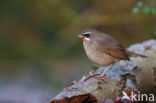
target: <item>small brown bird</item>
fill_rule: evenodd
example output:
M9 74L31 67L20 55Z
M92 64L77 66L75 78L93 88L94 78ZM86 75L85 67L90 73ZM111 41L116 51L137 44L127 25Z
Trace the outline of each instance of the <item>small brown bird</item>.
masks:
M103 77L106 73L112 66L112 65L121 60L129 60L129 57L133 56L137 56L145 58L146 56L129 51L123 48L123 47L119 42L109 35L105 33L100 32L94 29L85 29L82 34L77 36L80 38L82 38L83 42L83 45L87 55L91 61L92 60L95 63L101 66L108 66L107 70L100 75L99 77Z

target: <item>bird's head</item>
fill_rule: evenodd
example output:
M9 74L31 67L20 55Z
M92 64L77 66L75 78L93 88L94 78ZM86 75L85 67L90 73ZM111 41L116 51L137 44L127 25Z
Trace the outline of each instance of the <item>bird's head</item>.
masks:
M83 44L85 45L90 42L94 40L96 37L97 32L96 34L97 31L94 29L86 29L79 35L77 36L83 40Z
M86 42L89 42L91 38L90 39L91 33L92 32L86 32L80 35L77 36L83 40L83 43L84 45L88 43Z

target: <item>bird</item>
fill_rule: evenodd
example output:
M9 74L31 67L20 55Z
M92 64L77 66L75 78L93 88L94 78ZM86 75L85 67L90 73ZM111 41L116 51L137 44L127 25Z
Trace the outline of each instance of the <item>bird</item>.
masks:
M83 40L83 46L86 53L89 59L100 66L108 66L108 68L102 73L97 77L102 77L106 75L106 74L113 65L121 60L127 60L129 61L131 56L138 57L146 58L147 56L140 54L127 50L115 39L111 36L105 33L99 31L92 28L88 28L90 29L85 29L81 34L77 35L77 36Z

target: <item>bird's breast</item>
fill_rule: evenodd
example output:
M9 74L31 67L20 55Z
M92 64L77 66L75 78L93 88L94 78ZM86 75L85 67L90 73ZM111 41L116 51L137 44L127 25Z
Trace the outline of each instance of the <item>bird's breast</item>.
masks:
M90 60L91 60L97 64L101 66L106 66L107 65L117 63L115 62L119 61L119 59L111 56L96 49L95 46L86 46L84 47L86 52L86 53Z

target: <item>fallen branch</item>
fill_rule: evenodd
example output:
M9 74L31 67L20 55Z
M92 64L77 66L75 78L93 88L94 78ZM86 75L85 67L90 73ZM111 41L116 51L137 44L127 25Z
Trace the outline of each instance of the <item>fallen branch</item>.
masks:
M112 67L110 71L107 72L107 76L104 78L97 78L95 75L102 73L107 67L102 67L95 72L87 76L85 76L79 81L75 83L73 83L69 86L65 87L63 91L61 92L56 96L50 99L48 103L96 103L102 101L104 103L108 103L103 101L104 100L109 98L110 99L114 100L118 97L119 97L123 96L122 92L125 91L128 95L132 91L143 93L152 93L156 95L156 41L154 40L150 40L142 43L135 44L128 48L128 49L137 53L143 54L148 56L148 58L133 57L129 59L131 60L129 61L121 61L117 63Z

